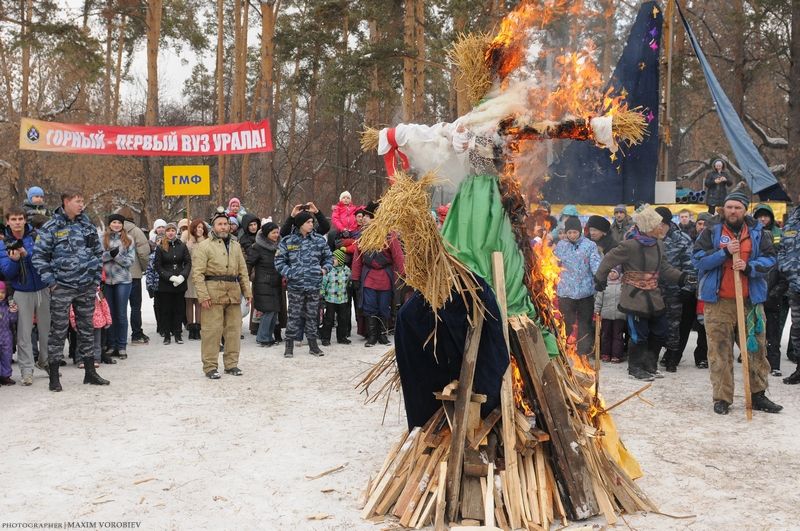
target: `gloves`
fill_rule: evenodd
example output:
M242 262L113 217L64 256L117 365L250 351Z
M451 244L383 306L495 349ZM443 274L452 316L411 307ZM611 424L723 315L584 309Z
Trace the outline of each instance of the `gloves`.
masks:
M352 292L357 292L360 288L360 281L351 279L349 282L349 286Z
M177 279L179 277L175 276L171 276L170 278L169 276L169 281L175 286L179 285L178 284Z
M113 258L115 258L119 253L119 249L117 246L116 248L112 248L109 252L110 256Z
M181 284L185 281L185 279L183 275L179 275L176 277L176 282L174 283L175 287L179 286Z
M351 234L349 230L344 230L340 232L341 237L344 239L349 239L351 236Z
M607 281L603 281L596 279L595 280L595 290L598 292L604 292L607 287Z

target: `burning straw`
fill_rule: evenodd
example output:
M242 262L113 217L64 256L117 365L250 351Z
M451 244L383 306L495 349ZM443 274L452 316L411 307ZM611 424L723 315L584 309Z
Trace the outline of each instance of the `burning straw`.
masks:
M467 98L471 105L475 106L479 103L492 87L492 82L490 70L485 60L485 55L492 38L487 33L465 34L461 33L448 52L448 58L456 67L458 71L458 77L464 84Z
M472 318L483 311L478 294L481 289L471 272L449 253L431 215L431 205L428 190L435 182L435 174L430 172L417 181L401 171L395 174L395 183L383 195L375 217L359 238L359 251L364 252L377 252L385 248L388 234L396 231L406 244L405 271L404 282L421 293L435 313L442 308L455 292L460 294L468 303L467 296L471 297L474 307Z

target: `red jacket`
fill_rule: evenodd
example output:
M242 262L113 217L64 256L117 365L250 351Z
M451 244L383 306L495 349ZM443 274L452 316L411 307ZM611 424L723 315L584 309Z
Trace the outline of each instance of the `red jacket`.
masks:
M392 280L396 280L397 275L404 275L404 256L398 237L393 233L388 238L387 245L381 253L384 258L385 266L381 267L374 262L371 266L364 263L364 258L360 250L356 249L351 268L352 272L351 278L361 282L362 287L373 289L379 291L387 291L393 289Z
M348 230L352 232L358 229L358 226L355 217L356 211L364 207L354 204L346 205L340 201L338 204L333 207L332 214L332 222L335 228L339 230Z

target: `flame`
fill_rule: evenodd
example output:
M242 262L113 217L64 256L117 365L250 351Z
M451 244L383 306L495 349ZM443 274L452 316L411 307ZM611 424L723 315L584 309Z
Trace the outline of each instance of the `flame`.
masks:
M529 403L524 390L525 386L522 376L515 358L511 355L511 368L513 393L515 402L517 406L526 416L531 417L535 415Z

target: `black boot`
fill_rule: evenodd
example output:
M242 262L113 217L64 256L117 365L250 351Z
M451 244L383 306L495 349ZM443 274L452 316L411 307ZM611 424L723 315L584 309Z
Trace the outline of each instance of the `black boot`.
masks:
M628 361L629 365L628 372L632 378L643 381L654 381L654 375L648 371L647 371L645 367L647 363L646 359L648 347L646 343L635 343L631 342L629 345L629 357Z
M294 340L292 339L286 339L285 344L285 348L284 357L287 358L292 358L293 356Z
M99 376L94 366L94 357L85 357L84 360L84 364L85 374L83 384L102 385L108 385L111 383L107 380L106 380Z
M103 353L105 354L101 354L101 362L104 364L115 364L118 362L114 359L108 354Z
M59 371L60 363L57 361L53 362L48 364L49 382L49 390L51 391L58 392L62 391L62 387L60 383L60 376Z
M800 364L797 369L789 376L783 379L783 383L789 385L793 385L800 384Z
M372 347L377 343L378 339L378 318L373 316L367 316L367 322L368 328L366 340L365 347Z
M178 333L174 334L175 342L177 344L183 344L182 335L179 331Z
M781 411L783 407L773 402L765 396L765 391L761 391L757 393L752 393L752 406L754 410L763 411L769 413L777 413Z
M714 402L714 412L721 415L727 415L729 411L730 404L723 400L718 400Z
M315 339L308 338L309 352L311 355L319 357L324 356L324 352L320 349L317 343L317 340Z
M661 348L660 343L652 337L649 337L647 343L643 345L642 362L642 368L646 371L650 373L656 378L662 378L665 376L658 370L658 358Z
M197 323L195 323L191 325L191 330L189 339L192 340L199 340L201 339L200 334L200 325Z
M163 342L164 345L168 345L171 344L171 340L169 332L166 332L163 337L164 337Z
M378 343L382 345L389 345L390 343L387 334L388 331L386 327L386 323L379 317L373 318L377 321L378 333Z
M283 341L281 334L280 328L276 327L274 331L274 338L275 342L279 342Z

